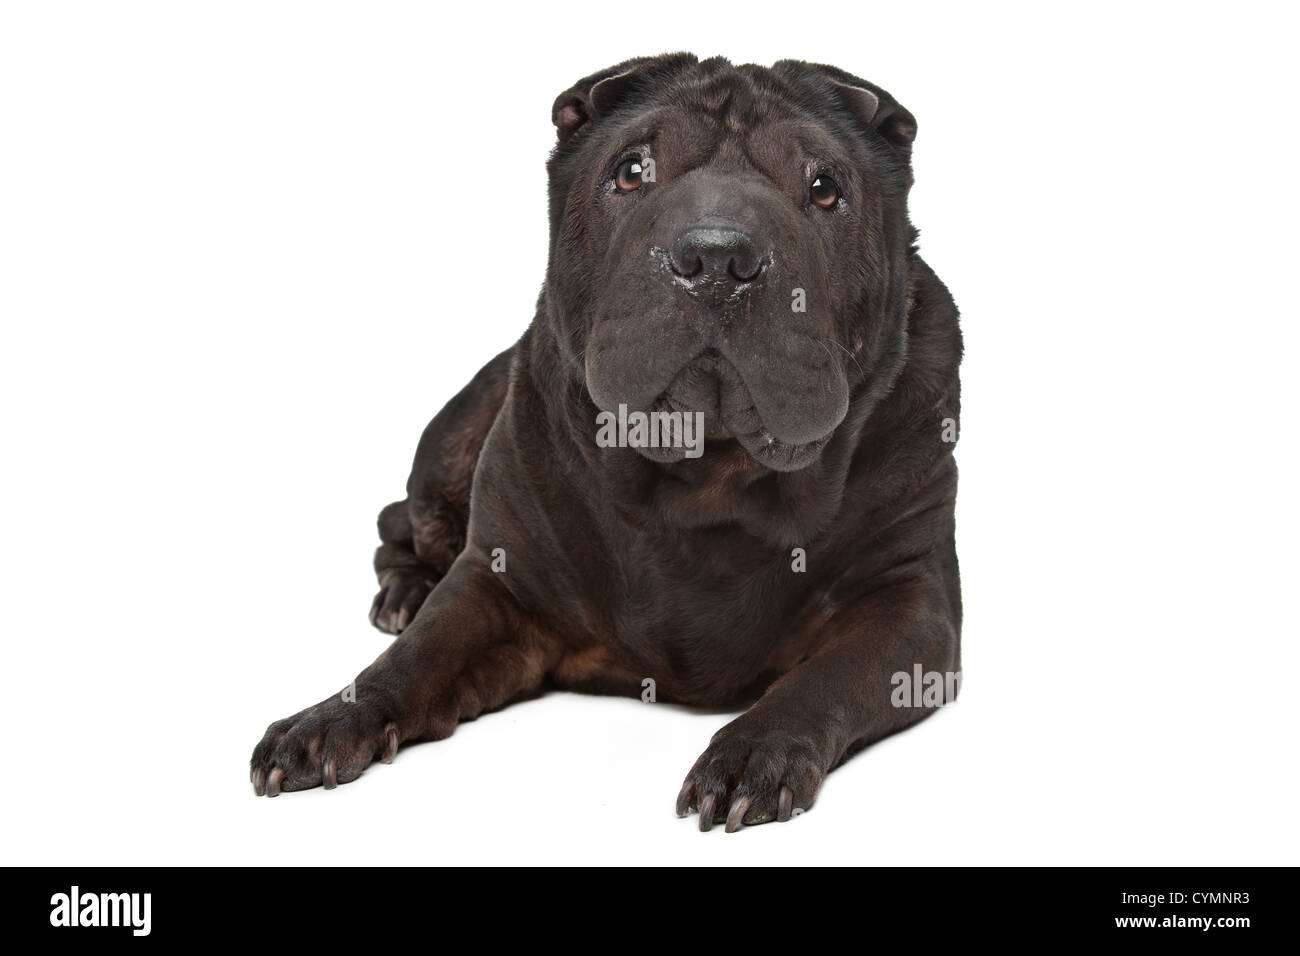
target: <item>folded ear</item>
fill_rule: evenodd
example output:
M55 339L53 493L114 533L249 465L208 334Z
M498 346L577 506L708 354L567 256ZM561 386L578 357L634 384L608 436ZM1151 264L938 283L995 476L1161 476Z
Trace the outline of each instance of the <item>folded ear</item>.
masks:
M917 123L912 114L895 100L893 96L878 86L832 66L788 60L774 64L773 70L784 74L788 77L813 75L824 80L838 98L862 123L875 130L906 159L910 160L911 147L917 132Z
M583 78L557 97L552 108L552 120L556 128L559 142L562 146L573 136L641 91L653 88L654 84L699 61L692 54L680 53L653 57L634 58Z
M896 147L909 153L917 132L916 120L911 113L900 105L885 91L864 81L849 83L832 81L836 90L860 119L877 130L886 140Z

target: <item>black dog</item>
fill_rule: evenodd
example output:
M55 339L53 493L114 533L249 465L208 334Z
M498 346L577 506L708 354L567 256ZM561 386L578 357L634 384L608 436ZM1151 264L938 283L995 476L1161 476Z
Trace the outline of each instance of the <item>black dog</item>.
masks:
M749 710L716 734L679 791L678 814L698 808L701 829L784 819L812 803L825 775L848 754L925 716L956 693L961 612L953 517L957 477L953 459L961 341L952 297L915 251L906 204L915 121L886 91L837 69L792 60L764 68L681 54L632 60L585 78L555 100L558 144L549 162L551 249L546 282L533 323L514 348L493 360L429 424L419 445L406 499L383 509L376 564L381 586L370 620L399 638L345 692L270 726L251 760L258 795L352 781L375 759L390 760L401 742L448 737L458 724L546 685L715 706L754 701Z

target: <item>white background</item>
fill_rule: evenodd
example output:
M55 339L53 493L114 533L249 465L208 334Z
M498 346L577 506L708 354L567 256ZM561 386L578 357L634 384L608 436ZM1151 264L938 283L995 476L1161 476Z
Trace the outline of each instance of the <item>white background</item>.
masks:
M5 785L0 791L3 861L46 864L223 863L1297 863L1295 372L1297 360L1295 23L1284 5L1089 4L1073 12L1033 4L656 3L640 4L10 3L0 12L0 356ZM530 320L546 262L545 178L552 98L581 76L632 55L680 49L764 64L788 56L832 63L886 86L920 121L912 209L925 256L957 297L966 336L958 541L967 611L961 703L833 772L814 810L788 825L703 834L671 813L681 778L727 717L626 700L553 695L463 725L449 742L413 747L351 786L255 800L247 759L266 725L338 689L387 644L368 624L376 511L401 494L416 439L430 415Z

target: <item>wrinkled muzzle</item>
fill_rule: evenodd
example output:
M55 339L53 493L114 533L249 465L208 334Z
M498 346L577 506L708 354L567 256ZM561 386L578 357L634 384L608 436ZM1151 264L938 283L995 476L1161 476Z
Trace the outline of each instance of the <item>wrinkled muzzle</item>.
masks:
M761 463L777 470L793 470L810 464L848 411L848 385L826 286L827 269L820 240L790 201L761 179L740 179L700 170L652 192L626 217L613 237L605 259L605 281L594 305L594 319L585 354L586 380L592 399L602 411L699 414L708 438L734 437ZM667 461L688 457L682 449L633 445L650 458Z

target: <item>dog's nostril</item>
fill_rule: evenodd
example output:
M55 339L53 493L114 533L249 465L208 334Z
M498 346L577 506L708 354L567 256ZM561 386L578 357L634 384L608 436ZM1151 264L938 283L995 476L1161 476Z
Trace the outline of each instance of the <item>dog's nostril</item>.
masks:
M738 260L734 258L730 260L728 271L732 278L740 282L748 282L757 278L762 268L762 261L755 255L752 259Z
M703 262L699 257L680 259L676 256L670 257L670 262L674 272L679 276L685 278L691 278L700 273L703 269Z

